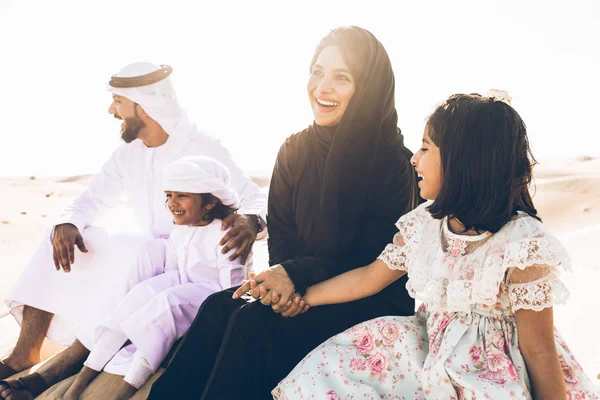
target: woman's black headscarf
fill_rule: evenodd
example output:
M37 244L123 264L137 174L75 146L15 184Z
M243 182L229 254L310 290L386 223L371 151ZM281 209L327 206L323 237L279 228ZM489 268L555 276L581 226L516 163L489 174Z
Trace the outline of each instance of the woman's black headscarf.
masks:
M329 46L336 46L342 54L355 81L355 91L339 124L334 127L322 127L314 123L311 129L311 138L319 159L319 164L324 165L321 192L320 207L319 236L328 238L332 248L323 250L342 250L350 245L358 229L367 194L373 179L377 178L376 166L386 164L377 162L378 158L384 156L386 143L397 140L401 135L397 125L397 118L394 95L395 85L393 72L387 52L373 34L364 29L353 26L334 29L319 43L312 60L311 67L323 49Z

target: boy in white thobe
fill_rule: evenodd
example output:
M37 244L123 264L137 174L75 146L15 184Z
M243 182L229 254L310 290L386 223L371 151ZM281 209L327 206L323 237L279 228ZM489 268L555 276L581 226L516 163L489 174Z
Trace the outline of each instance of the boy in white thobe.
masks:
M22 326L19 339L11 355L5 360L0 360L0 380L39 363L42 343L45 336L57 343L71 346L36 371L16 381L0 382L0 393L5 396L37 396L46 388L75 372L88 355L87 349L75 336L81 325L97 326L128 292L116 290L110 298L102 295L116 274L134 261L139 249L151 238L168 238L173 228L172 217L165 207L161 176L165 165L183 156L201 155L216 159L230 170L232 186L240 195L239 213L229 215L223 222L223 227L234 226L222 239L225 253L236 247L233 258L240 256L244 261L256 238L266 235L264 219L267 197L240 169L220 142L198 131L179 104L169 77L172 68L142 62L128 65L110 79L108 89L114 98L108 112L122 121L121 136L126 143L115 151L100 173L95 176L86 191L67 208L51 232L46 236L6 300L11 312ZM117 205L124 194L128 197L138 225L138 235L110 235L98 226L105 212ZM93 341L93 335L89 335L88 342Z
M64 346L72 344L80 323L89 324L99 323L115 305L110 302L97 302L98 297L124 265L131 264L137 252L147 240L154 238L168 238L173 228L171 216L165 208L161 177L165 165L184 156L199 155L214 158L227 167L231 175L231 186L239 193L241 201L238 215L260 221L265 217L266 196L240 169L220 142L197 130L178 103L170 78L164 77L158 82L138 87L114 87L112 81L135 79L144 74L152 75L166 68L147 63L135 63L124 68L112 78L108 88L115 100L108 111L124 121L122 137L127 143L118 148L91 182L87 190L64 211L55 225L73 224L81 234L87 252L75 252L75 262L68 274L56 272L53 260L53 245L50 232L44 240L14 287L7 300L11 312L20 324L24 305L55 314L45 336ZM169 135L164 144L151 147L145 141L127 134L133 127L137 113L132 123L118 108L121 97L128 99L138 106ZM97 227L105 213L118 204L124 194L129 199L139 229L135 235L110 235L102 228Z
M95 339L84 368L66 394L66 398L77 398L93 378L103 369L113 373L124 374L125 383L116 398L127 398L143 385L158 368L176 340L184 335L191 324L201 304L210 294L241 284L251 263L241 264L239 259L231 261L228 254L223 254L219 242L222 238L221 219L239 206L238 194L229 186L229 173L223 165L212 159L203 157L187 157L169 164L163 171L163 188L167 193L169 209L174 217L175 226L169 239L152 241L152 259L141 253L135 268L129 268L127 278L117 278L117 286L126 281L131 290L104 322L95 331ZM214 201L223 204L225 212L216 211L218 206L201 201L193 203L192 197L200 199L200 193L209 193L214 196ZM133 343L115 356L128 339ZM133 360L124 361L132 348L134 353Z

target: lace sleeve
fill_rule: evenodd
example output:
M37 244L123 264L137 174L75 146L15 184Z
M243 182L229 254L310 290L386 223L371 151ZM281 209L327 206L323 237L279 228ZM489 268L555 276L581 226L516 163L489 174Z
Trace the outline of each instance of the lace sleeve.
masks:
M569 296L569 292L559 278L556 268L544 265L534 265L525 269L513 268L508 271L508 293L512 308L514 313L520 309L528 309L536 311L540 311L556 304L564 304Z
M571 263L567 252L558 239L551 234L537 221L531 221L531 218L518 220L524 227L513 230L514 234L524 236L518 240L512 241L506 248L503 264L506 269L517 267L522 270L537 264L547 266L554 267L558 270L565 272L571 272Z
M404 242L401 234L397 233L394 237L393 243L388 244L377 258L381 260L391 269L399 270L404 271L408 271L407 260L408 246L404 244Z
M389 268L408 272L408 265L407 261L409 252L419 244L420 240L420 233L427 220L431 220L431 216L427 209L431 202L426 202L404 215L397 221L396 226L399 231L394 237L393 242L387 245L377 259L384 261Z
M427 208L431 202L427 202L420 205L410 212L404 215L397 221L396 225L402 238L403 238L405 243L418 242L419 240L418 233L427 220L431 220L431 216L427 210Z

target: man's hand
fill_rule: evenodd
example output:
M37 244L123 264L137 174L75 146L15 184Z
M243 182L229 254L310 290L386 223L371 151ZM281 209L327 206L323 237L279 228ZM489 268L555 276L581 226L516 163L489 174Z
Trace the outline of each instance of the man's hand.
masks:
M231 262L241 256L241 263L244 265L256 239L259 227L256 218L249 216L233 213L226 217L222 222L222 230L224 230L231 226L231 230L224 236L220 242L220 245L224 246L221 253L226 254L232 249L237 249L230 257Z
M77 227L70 223L66 223L55 226L52 236L53 258L56 269L58 272L61 268L66 272L70 272L71 266L75 261L74 254L74 244L78 247L81 252L87 253L88 251L84 244L83 239Z
M280 265L276 265L267 270L256 275L250 274L251 279L247 281L233 294L233 298L238 298L249 291L252 297L261 299L261 303L265 305L272 305L275 312L279 312L289 302L291 297L295 292L293 283L284 268Z

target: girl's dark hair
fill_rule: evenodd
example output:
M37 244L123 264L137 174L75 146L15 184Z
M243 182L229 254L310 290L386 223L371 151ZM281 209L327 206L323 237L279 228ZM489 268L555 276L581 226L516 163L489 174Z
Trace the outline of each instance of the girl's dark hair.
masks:
M211 210L205 215L204 219L209 220L219 219L221 220L225 218L229 215L235 212L238 209L228 206L224 205L217 197L209 193L200 194L202 202L202 205L214 203L215 205L212 210Z
M449 98L434 111L427 121L427 130L429 136L440 150L442 170L442 183L440 191L435 200L428 208L434 218L441 219L447 216L456 218L464 225L465 230L472 229L479 231L497 232L520 211L540 220L529 192L529 186L532 180L532 168L536 163L529 147L526 126L517 112L509 104L477 94L455 94Z

